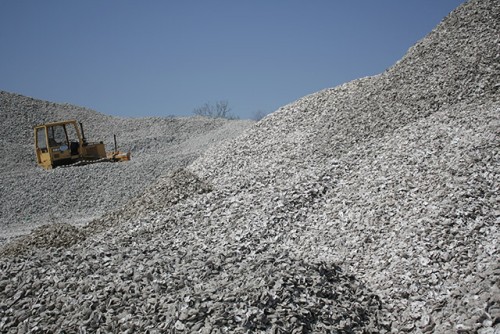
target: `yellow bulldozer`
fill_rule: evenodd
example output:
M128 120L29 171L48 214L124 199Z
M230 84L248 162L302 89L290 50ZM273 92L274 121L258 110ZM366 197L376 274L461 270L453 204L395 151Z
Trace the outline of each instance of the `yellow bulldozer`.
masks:
M38 125L34 127L35 152L38 165L46 169L50 169L61 166L74 165L82 165L99 162L108 162L126 161L130 160L130 152L125 153L117 150L116 137L114 135L114 151L108 152L105 151L105 146L103 142L87 142L83 129L82 123L79 123L80 131L76 120L68 120L66 121L55 122Z

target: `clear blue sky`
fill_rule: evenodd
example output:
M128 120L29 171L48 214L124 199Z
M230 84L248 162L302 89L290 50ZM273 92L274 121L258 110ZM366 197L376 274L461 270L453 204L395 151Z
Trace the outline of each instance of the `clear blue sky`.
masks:
M56 0L5 0L0 2L0 89L54 102L65 102L90 108L106 114L131 117L179 115L192 115L193 109L205 103L227 100L234 114L242 118L250 118L258 110L268 113L305 95L361 77L381 73L404 55L408 49L427 34L452 10L465 0L240 0L146 0L84 0L78 1Z

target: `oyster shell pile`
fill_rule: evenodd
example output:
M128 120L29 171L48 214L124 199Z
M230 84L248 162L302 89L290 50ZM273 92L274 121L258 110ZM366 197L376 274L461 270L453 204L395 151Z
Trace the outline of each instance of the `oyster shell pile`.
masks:
M214 145L187 167L163 173L160 179L126 205L74 230L60 225L47 227L3 248L0 259L0 331L10 333L24 332L229 333L402 333L495 333L500 331L499 195L500 63L500 2L493 0L472 0L457 8L425 38L410 49L404 58L384 73L313 94L277 110L233 140Z

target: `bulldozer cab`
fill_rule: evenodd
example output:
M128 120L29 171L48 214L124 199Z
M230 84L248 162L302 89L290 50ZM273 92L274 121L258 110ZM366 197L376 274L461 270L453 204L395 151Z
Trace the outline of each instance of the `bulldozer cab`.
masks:
M63 121L65 122L48 123L35 127L35 150L38 164L47 169L71 163L79 158L80 153L79 151L83 141L81 136L78 130L76 121Z

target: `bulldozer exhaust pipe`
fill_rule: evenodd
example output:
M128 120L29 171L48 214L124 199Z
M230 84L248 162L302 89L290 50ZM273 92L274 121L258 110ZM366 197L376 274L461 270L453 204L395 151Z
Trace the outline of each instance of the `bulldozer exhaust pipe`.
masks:
M117 145L116 134L112 135L114 136L114 151L117 152L118 150L117 149Z
M84 132L83 125L80 121L79 123L81 131L82 139L84 145L88 144L87 143Z

